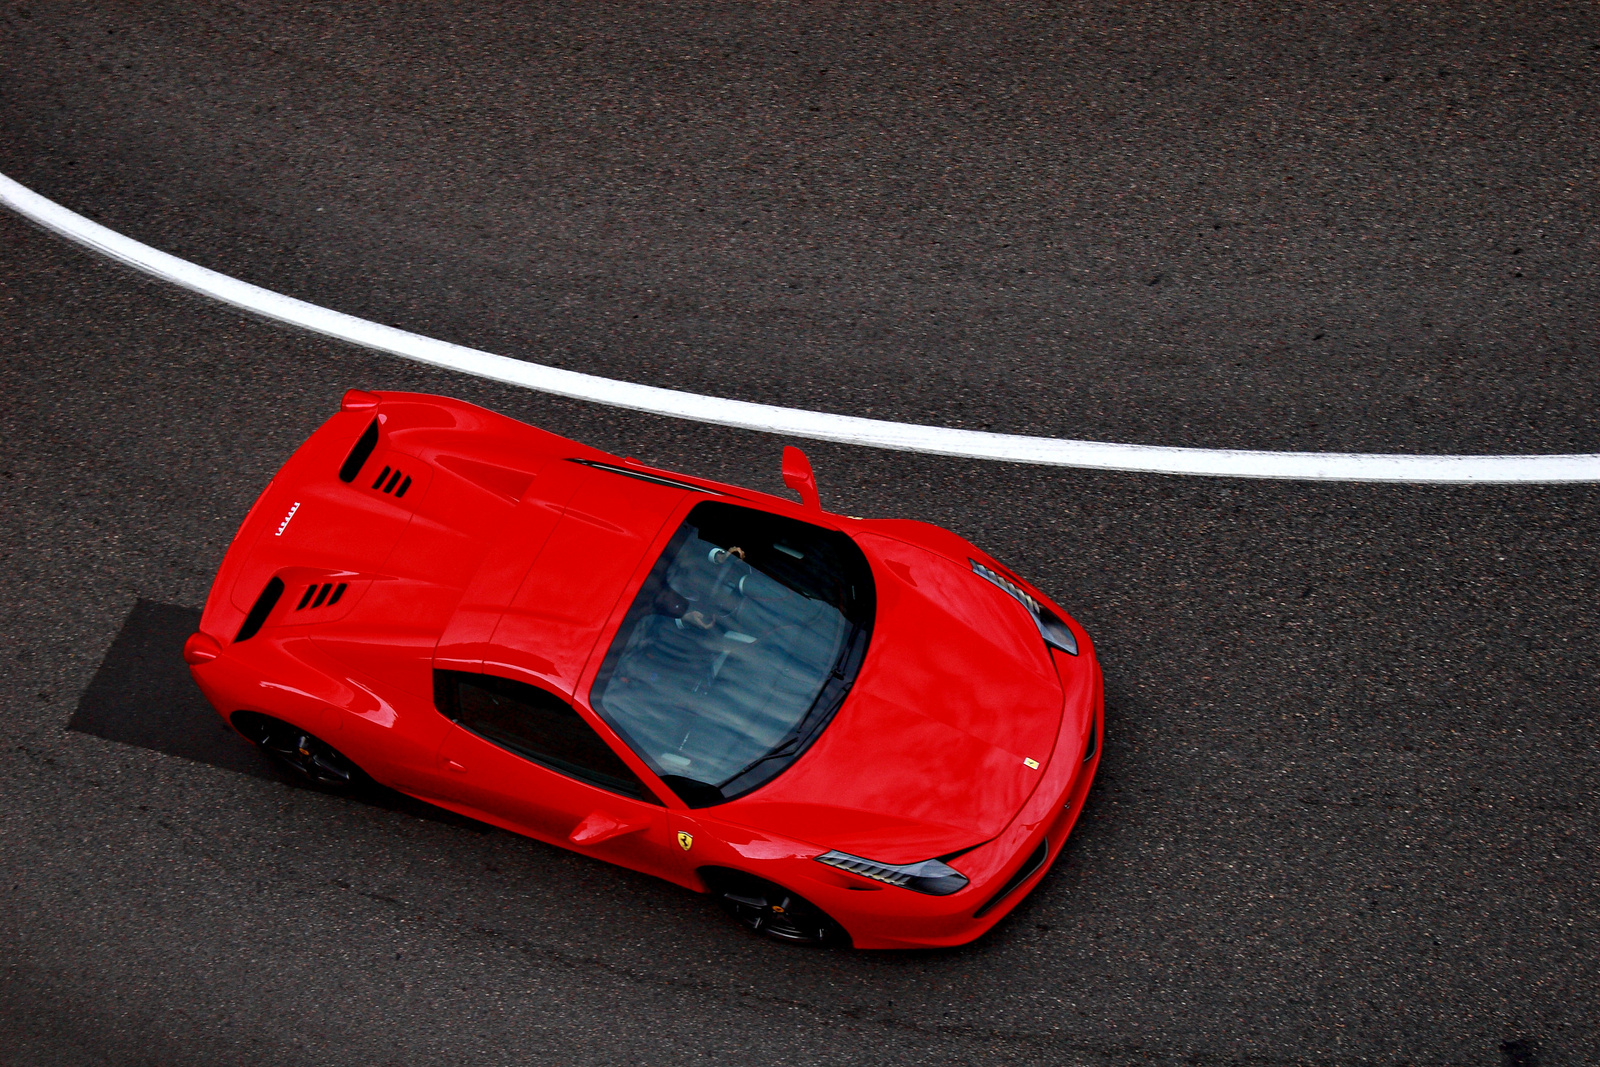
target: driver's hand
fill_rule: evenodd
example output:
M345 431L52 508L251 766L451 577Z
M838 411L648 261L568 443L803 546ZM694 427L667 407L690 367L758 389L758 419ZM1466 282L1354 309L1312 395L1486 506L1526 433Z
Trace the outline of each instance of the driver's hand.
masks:
M660 614L675 618L681 617L688 608L689 604L688 600L668 586L664 585L656 597L653 606L654 610Z

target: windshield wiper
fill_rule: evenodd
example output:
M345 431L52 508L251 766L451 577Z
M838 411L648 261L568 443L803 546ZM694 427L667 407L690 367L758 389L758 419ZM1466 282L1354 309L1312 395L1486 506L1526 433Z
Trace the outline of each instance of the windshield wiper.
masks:
M791 732L777 747L752 762L720 783L719 789L740 778L761 764L774 759L794 754L802 735L798 732Z
M775 759L796 755L831 718L845 694L837 692L841 688L838 683L845 680L848 673L847 669L866 633L865 628L856 623L842 646L833 668L806 714L777 746L720 783L720 789L743 777L762 764ZM835 693L834 699L825 699Z

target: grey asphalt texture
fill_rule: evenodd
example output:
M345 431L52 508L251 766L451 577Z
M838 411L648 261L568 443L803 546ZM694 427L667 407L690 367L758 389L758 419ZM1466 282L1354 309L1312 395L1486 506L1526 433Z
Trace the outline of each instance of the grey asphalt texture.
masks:
M1566 1065L1600 1063L1600 757L1595 746L1600 486L1441 488L1188 479L1019 467L805 443L831 508L946 524L1036 579L1094 633L1106 668L1108 726L1102 773L1063 861L1009 919L972 947L928 953L798 952L748 937L697 895L498 831L298 789L173 731L182 697L141 655L199 607L230 536L266 479L352 386L444 392L657 464L779 492L780 439L604 409L429 370L254 320L111 265L7 214L0 227L0 1065L831 1063ZM1153 444L1423 452L1600 452L1600 9L1592 5L565 5L555 6L8 3L0 9L0 172L140 240L273 289L430 335L559 366L747 399L946 425ZM170 691L164 739L115 720Z

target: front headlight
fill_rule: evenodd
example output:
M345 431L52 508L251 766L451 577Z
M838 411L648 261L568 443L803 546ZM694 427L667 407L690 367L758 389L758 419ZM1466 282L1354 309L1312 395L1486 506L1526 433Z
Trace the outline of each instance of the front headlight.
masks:
M969 558L973 571L1014 598L1028 610L1047 644L1075 656L1080 653L1075 635L1063 620L1014 583L991 568Z
M939 859L931 859L912 864L892 865L869 860L834 850L815 857L816 861L868 878L931 895L949 895L965 887L969 879Z

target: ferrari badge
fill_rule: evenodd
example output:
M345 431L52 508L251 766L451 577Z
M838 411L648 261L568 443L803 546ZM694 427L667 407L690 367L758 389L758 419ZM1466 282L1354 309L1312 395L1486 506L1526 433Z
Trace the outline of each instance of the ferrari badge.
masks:
M690 833L683 831L678 831L677 836L677 840L681 848L686 851L691 849L693 842L693 838Z

